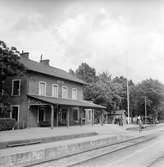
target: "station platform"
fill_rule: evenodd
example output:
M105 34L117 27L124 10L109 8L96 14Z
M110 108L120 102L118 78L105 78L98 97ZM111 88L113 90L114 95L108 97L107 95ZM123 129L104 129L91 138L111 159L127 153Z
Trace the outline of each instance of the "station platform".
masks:
M33 143L30 145L24 145L4 148L0 149L0 166L5 167L23 166L27 166L40 163L51 160L58 159L90 150L97 148L100 148L105 146L110 145L137 137L141 137L142 135L135 131L127 131L126 129L130 127L136 127L136 125L121 126L115 125L104 124L103 126L99 125L95 125L93 126L89 125L85 126L76 126L67 128L65 127L51 129L49 128L34 128L19 130L10 131L6 131L0 132L0 145L6 142L11 145L13 141L13 143L19 141L18 143L27 141L39 140L47 138L50 139L59 139L57 140L51 140L48 142L43 142Z

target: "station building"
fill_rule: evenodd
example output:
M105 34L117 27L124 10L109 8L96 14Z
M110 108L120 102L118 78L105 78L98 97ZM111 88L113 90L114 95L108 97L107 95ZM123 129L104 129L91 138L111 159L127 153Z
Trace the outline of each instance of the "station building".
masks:
M10 97L9 100L11 107L10 117L16 119L18 128L35 127L40 126L42 123L47 122L51 128L59 126L65 126L76 125L89 124L94 123L94 110L99 110L101 113L105 107L84 100L83 93L83 89L86 84L85 82L73 76L65 71L58 68L53 67L49 65L49 60L41 60L38 62L29 59L29 53L25 52L20 55L20 62L23 63L26 69L25 73L8 79L5 83L8 85Z

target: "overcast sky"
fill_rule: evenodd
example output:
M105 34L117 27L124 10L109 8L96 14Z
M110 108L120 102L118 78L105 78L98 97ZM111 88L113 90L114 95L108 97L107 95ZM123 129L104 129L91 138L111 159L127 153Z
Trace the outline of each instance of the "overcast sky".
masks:
M65 70L75 69L83 62L85 62L96 69L97 73L104 72L102 71L108 72L114 76L122 75L127 76L137 82L147 78L151 78L158 79L164 83L164 1L154 0L70 0L9 0L0 0L0 39L6 42L10 46L16 46L20 51L22 50L30 52L30 58L34 60L39 61L41 53L44 59L50 59L50 64Z

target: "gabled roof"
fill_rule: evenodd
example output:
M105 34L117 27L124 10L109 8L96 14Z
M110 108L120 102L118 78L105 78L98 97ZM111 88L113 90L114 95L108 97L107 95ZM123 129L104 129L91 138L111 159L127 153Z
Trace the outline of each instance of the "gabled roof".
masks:
M55 77L71 81L81 84L85 84L87 83L73 76L67 72L61 69L54 67L46 65L43 64L32 60L26 58L20 57L20 60L19 61L24 64L24 65L27 69L27 70L36 72L40 73L54 77Z
M106 107L92 103L84 100L79 100L81 101L77 100L68 99L56 98L52 97L40 96L33 95L29 95L27 96L44 102L52 104L56 104L68 106L76 106L76 107L78 106L88 108L94 108L101 109L105 109Z

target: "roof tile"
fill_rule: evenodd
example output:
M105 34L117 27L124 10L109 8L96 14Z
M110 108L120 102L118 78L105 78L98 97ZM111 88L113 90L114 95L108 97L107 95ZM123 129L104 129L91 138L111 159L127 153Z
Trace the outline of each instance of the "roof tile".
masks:
M77 78L73 76L67 72L61 69L54 67L46 65L43 64L29 59L21 57L20 60L20 62L24 64L24 65L27 69L28 70L32 71L37 72L51 76L63 79L71 81L82 84L86 84L86 82L84 82L84 81Z

